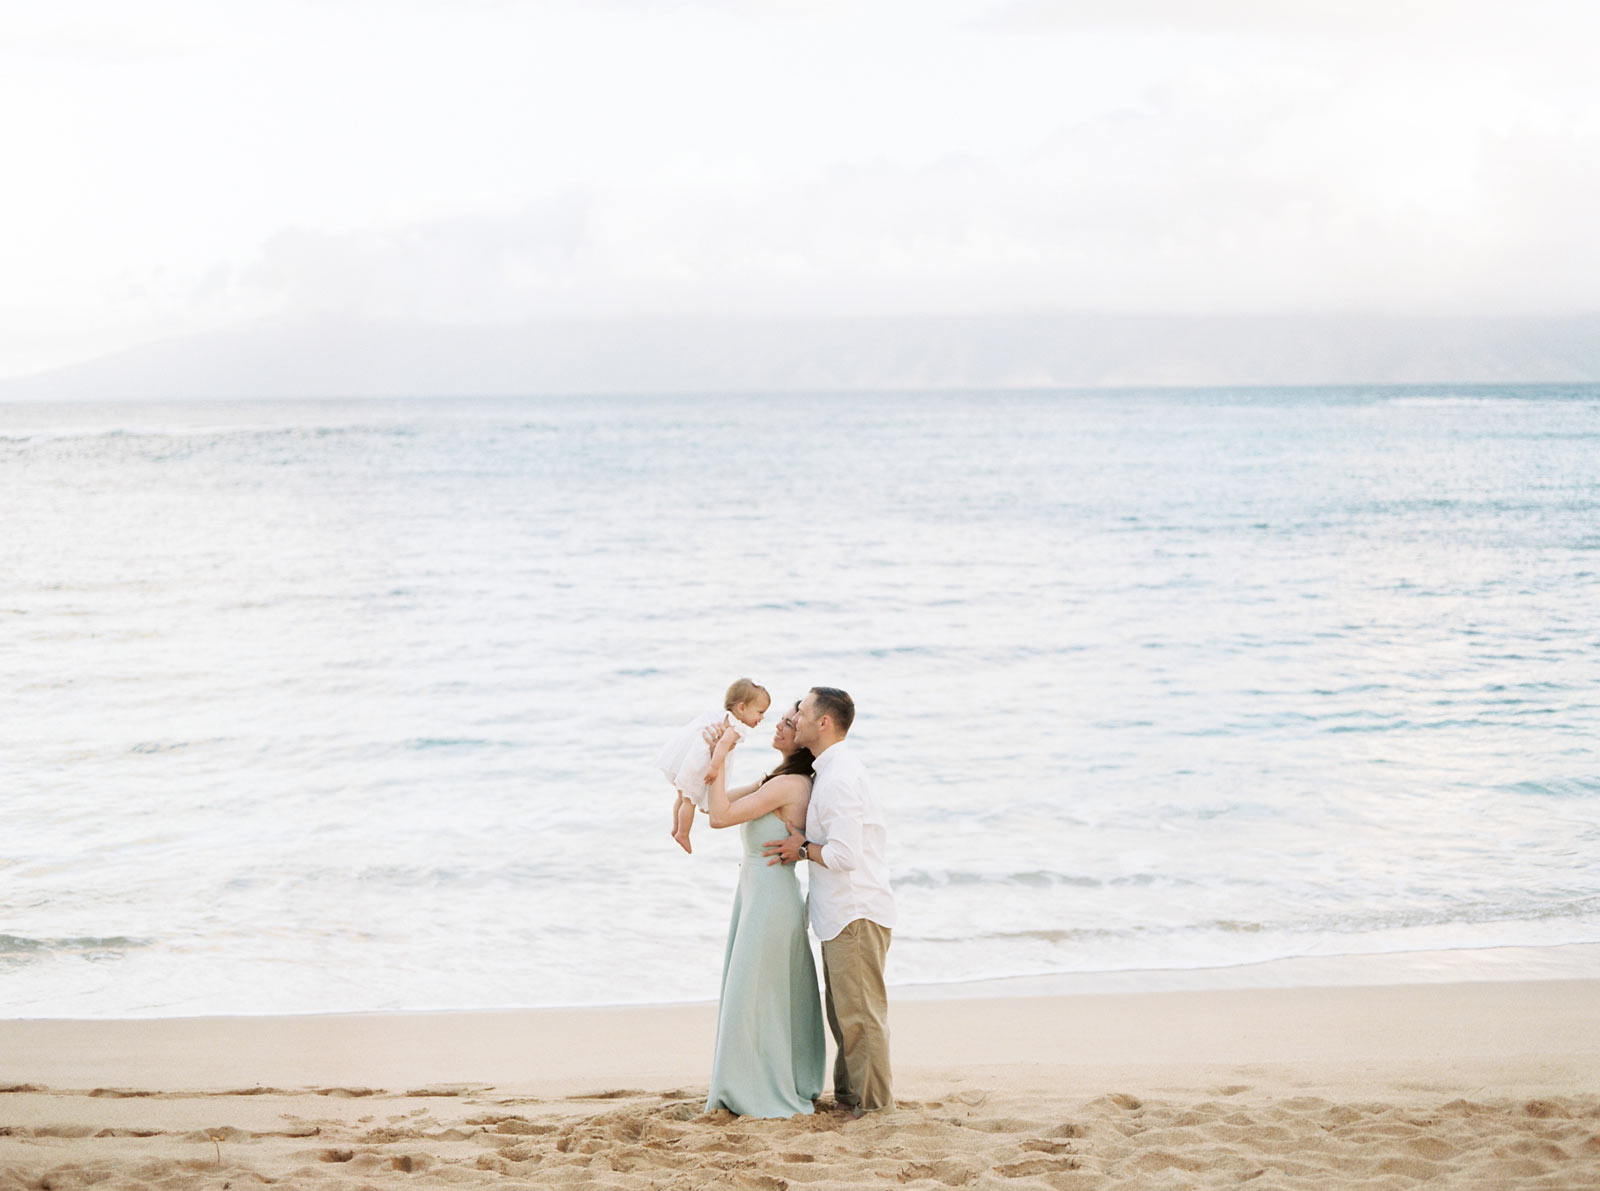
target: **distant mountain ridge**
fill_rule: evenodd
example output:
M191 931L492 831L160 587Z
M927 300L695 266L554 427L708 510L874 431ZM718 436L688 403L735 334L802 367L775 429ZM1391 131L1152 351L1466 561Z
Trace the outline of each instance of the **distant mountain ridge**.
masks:
M1291 315L1254 317L1081 315L1019 317L550 319L515 325L469 326L334 319L273 320L226 331L155 343L58 370L0 381L0 400L57 400L439 396L902 389L1364 384L1600 382L1599 313L1562 317L1455 318Z

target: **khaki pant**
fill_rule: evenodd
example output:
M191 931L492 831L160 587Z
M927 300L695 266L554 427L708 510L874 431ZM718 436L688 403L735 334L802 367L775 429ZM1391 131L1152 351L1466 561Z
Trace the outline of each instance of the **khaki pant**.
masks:
M857 919L845 927L838 936L821 944L824 971L826 1017L838 1050L833 1074L835 1099L842 1105L863 1110L893 1108L884 967L891 931L867 919Z

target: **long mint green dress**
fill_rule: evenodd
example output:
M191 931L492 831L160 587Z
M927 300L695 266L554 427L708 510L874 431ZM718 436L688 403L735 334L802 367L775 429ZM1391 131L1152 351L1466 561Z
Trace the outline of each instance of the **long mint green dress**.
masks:
M789 828L775 813L740 826L743 856L727 943L710 1090L706 1111L724 1108L742 1116L779 1117L813 1113L813 1100L821 1093L824 1075L824 1032L816 970L806 931L805 909L794 866L770 865L762 854L764 841L786 837Z

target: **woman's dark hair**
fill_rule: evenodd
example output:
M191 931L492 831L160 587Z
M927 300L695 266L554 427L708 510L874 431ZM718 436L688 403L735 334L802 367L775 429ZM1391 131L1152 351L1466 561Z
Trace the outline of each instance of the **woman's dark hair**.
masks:
M814 757L811 751L805 748L799 748L786 757L782 763L762 779L764 783L777 776L795 774L810 778L814 778Z

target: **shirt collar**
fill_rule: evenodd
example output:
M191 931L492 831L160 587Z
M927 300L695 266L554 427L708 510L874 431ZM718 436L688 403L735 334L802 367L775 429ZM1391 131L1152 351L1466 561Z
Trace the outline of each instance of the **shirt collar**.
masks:
M834 762L837 758L848 750L847 741L841 740L828 748L814 759L813 768L815 772L825 772Z

